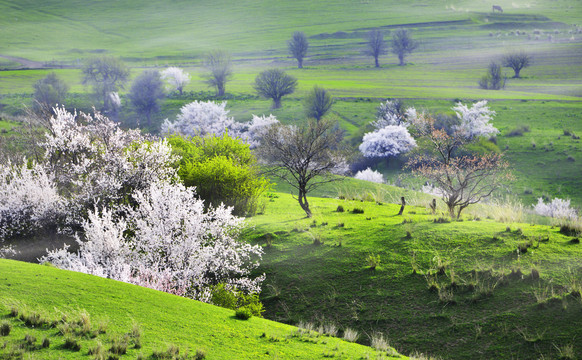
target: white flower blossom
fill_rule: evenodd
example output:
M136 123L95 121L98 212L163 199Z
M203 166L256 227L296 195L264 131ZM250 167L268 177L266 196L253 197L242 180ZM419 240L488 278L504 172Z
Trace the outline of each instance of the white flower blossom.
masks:
M378 183L384 183L385 181L383 176L380 172L373 170L372 171L369 167L365 170L361 171L359 171L355 174L354 178L361 180L363 180Z
M456 106L452 108L456 113L457 117L461 120L461 124L455 129L458 131L466 138L471 139L481 136L490 136L499 133L499 130L494 127L490 122L495 114L495 111L490 110L487 106L487 100L483 100L476 103L471 107L466 106L459 102Z
M381 129L364 135L362 143L359 147L359 149L365 157L383 157L396 156L409 151L416 146L416 142L409 133L407 129L401 126L390 125Z

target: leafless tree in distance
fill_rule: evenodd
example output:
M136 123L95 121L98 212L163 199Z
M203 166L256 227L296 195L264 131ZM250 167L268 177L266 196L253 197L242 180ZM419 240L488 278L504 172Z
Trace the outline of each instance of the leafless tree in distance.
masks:
M329 92L325 89L317 86L315 86L306 97L304 100L304 107L307 118L314 118L319 121L330 109L333 104L333 99Z
M381 55L387 54L387 46L384 39L382 32L378 30L371 30L367 36L367 47L364 54L374 57L375 61L375 67L380 67L378 58Z
M418 47L418 43L412 39L410 32L406 29L397 29L394 33L392 39L392 52L398 56L400 66L405 65L405 56L413 51Z
M279 69L269 69L260 73L255 79L254 87L258 94L263 97L273 99L272 109L276 109L281 107L281 98L286 95L293 93L297 85L297 80L295 77L288 75L283 71Z
M532 64L532 60L533 60L532 56L524 52L516 52L507 54L502 58L502 62L503 66L512 68L514 71L514 78L520 78L520 71L524 68L528 67Z
M203 81L210 86L216 88L217 96L225 96L225 86L232 76L232 68L231 57L228 52L221 50L214 50L207 54L204 63L207 73L202 76L207 80Z
M304 32L298 31L294 31L292 38L288 41L288 45L289 53L297 60L298 64L298 68L303 68L303 60L306 55L308 48L309 44L306 36Z

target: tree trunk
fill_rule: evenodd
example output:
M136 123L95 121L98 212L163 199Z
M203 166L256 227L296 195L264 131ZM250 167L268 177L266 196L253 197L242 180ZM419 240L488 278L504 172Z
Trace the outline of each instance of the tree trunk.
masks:
M455 205L453 204L447 203L447 205L451 219L454 219L455 217Z
M379 65L378 56L375 56L375 67L378 67L376 68L380 67Z
M303 67L303 59L301 58L296 60L298 60L298 68L302 69Z
M281 107L281 99L279 98L274 98L273 100L273 104L272 109L277 109Z
M398 55L399 61L399 65L402 66L404 65L404 54L400 54Z
M457 219L461 218L460 217L460 215L463 209L467 207L467 205L463 206L459 206L458 212L457 215Z
M312 213L309 208L309 204L307 200L306 193L304 190L300 190L299 193L298 201L301 207L305 212L307 217L310 218L312 217Z
M520 78L520 70L522 69L514 69L514 78Z
M406 203L406 202L404 197L401 197L401 207L399 212L398 215L402 215L404 211Z
M217 86L218 92L217 96L224 96L225 92L225 84L223 83L219 83Z

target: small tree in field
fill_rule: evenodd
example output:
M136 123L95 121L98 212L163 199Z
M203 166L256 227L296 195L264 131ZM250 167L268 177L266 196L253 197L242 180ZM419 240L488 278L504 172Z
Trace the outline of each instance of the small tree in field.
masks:
M289 53L297 60L298 64L298 68L303 68L303 59L306 55L308 48L309 44L306 36L303 32L297 31L293 33L292 38L288 41L288 45Z
M376 116L377 120L371 123L378 130L379 130L389 125L403 126L407 126L410 121L416 117L416 109L413 107L406 108L401 100L396 99L392 101L388 100L384 103L381 103L376 109Z
M479 82L479 86L483 89L498 90L505 87L505 81L502 77L501 72L501 66L495 62L491 62L487 70L487 74L482 77Z
M381 55L387 54L387 48L382 32L379 30L371 30L367 36L367 47L364 54L374 57L375 63L375 67L380 67L378 58Z
M155 70L146 70L135 79L132 85L128 96L138 115L146 117L146 125L150 130L152 126L151 118L155 113L159 112L159 100L164 97L163 86L159 72Z
M226 84L230 79L232 75L232 66L230 54L222 50L216 50L211 52L206 56L205 63L205 67L208 73L202 76L206 79L205 83L212 87L216 88L216 96L225 96L225 88Z
M507 54L502 58L502 62L503 66L512 68L514 71L514 78L520 78L520 71L524 68L528 67L532 64L532 60L533 60L532 56L524 52L515 52Z
M406 55L417 49L418 43L412 39L410 32L406 29L397 29L393 35L392 40L392 52L399 57L399 65L401 66L405 65L404 59Z
M508 171L509 165L503 158L501 154L496 153L481 155L458 155L459 150L461 150L475 138L471 138L463 131L457 131L450 136L445 130L435 128L435 119L422 113L415 121L413 127L417 135L426 142L429 152L412 157L406 165L413 173L426 179L442 193L442 199L447 206L450 216L459 218L463 209L488 197L506 181L511 178Z
M348 169L342 145L343 133L333 122L325 118L319 121L309 120L308 125L303 127L291 126L285 126L278 124L271 126L263 137L262 144L258 149L260 155L271 167L271 171L278 177L289 184L298 191L298 202L308 217L313 216L307 199L308 193L322 184L341 179L332 174L344 174Z
M272 109L276 109L281 107L281 98L294 92L297 85L297 79L292 76L288 75L283 71L279 69L270 69L262 72L256 77L254 87L258 94L263 97L273 99Z
M490 122L496 114L495 111L490 110L485 99L474 104L470 107L459 102L456 106L452 108L461 122L461 124L454 129L467 140L471 141L481 136L488 137L499 133L499 130L493 126Z
M129 77L130 71L128 67L118 58L107 56L91 58L87 60L82 69L83 79L83 84L88 84L92 85L99 100L103 101L103 110L108 111L112 109L110 93L115 92L122 88Z
M319 121L330 109L333 104L333 99L328 91L322 88L315 86L312 90L306 97L304 100L304 107L307 118L314 118Z
M63 81L57 77L56 73L53 72L48 74L45 78L38 80L34 85L34 92L33 99L34 97L33 109L39 114L46 117L52 115L53 113L52 109L58 105L63 105L66 96L68 91L68 85Z
M168 90L177 91L182 95L184 87L190 82L190 76L188 73L177 67L169 67L161 72L161 76L162 80L166 81L168 85Z

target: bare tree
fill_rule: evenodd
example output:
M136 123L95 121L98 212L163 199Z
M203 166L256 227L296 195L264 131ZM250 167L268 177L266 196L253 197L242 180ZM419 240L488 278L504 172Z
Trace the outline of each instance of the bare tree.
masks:
M311 119L306 126L301 127L276 124L269 128L262 139L262 146L258 148L259 155L270 164L270 171L297 190L298 194L297 200L308 217L312 216L307 197L308 193L323 184L342 179L332 174L343 174L348 169L345 160L345 153L342 145L343 131L339 129L335 123L328 119L318 121Z
M387 54L387 48L382 32L378 30L371 30L367 36L367 47L363 54L373 56L375 60L375 67L380 67L378 59L380 55Z
M254 87L259 95L273 100L272 108L276 109L281 107L281 98L286 95L290 94L294 92L297 84L297 80L295 77L288 75L283 71L279 69L270 69L262 72L256 77Z
M130 70L120 59L109 56L94 57L87 60L82 69L83 79L83 84L91 84L99 100L103 102L103 111L108 111L112 109L111 98L110 93L118 91L119 88L123 88L124 84L129 79Z
M315 86L312 90L306 97L304 100L304 107L307 118L314 118L319 121L330 109L333 104L333 99L328 91L321 87Z
M292 38L288 41L288 45L289 53L297 60L298 64L298 68L303 68L303 59L306 55L308 48L309 44L306 36L304 32L298 31L294 31Z
M33 97L34 101L32 109L39 115L49 118L54 114L52 109L57 106L57 104L63 105L69 87L66 83L57 77L56 73L52 72L45 77L37 81L34 85L34 93Z
M460 155L460 150L474 139L465 136L461 130L449 135L446 131L436 129L434 125L435 119L422 113L415 121L414 128L419 136L427 140L430 153L413 156L406 165L413 173L426 179L442 193L442 199L447 206L451 217L459 218L463 209L488 197L507 180L512 179L508 169L509 165L498 152L482 155Z
M222 50L215 50L206 55L205 61L205 67L208 73L202 76L206 79L205 83L211 87L215 87L217 91L217 96L224 96L225 92L225 86L232 76L232 67L230 54Z
M146 125L151 130L151 116L159 111L159 100L164 97L163 84L159 72L155 70L146 70L135 79L131 87L129 94L129 98L137 113L141 116L146 116Z
M531 55L526 54L525 52L516 52L507 54L502 58L502 62L503 66L512 68L514 71L514 78L520 78L520 72L523 68L528 67L532 64L533 59Z
M406 55L417 49L418 43L412 39L410 32L406 29L397 29L393 35L392 40L392 52L398 56L399 60L399 65L405 65L404 59Z
M487 74L482 77L479 82L479 86L484 89L498 90L505 87L505 80L501 74L501 66L495 62L491 62L487 70Z

